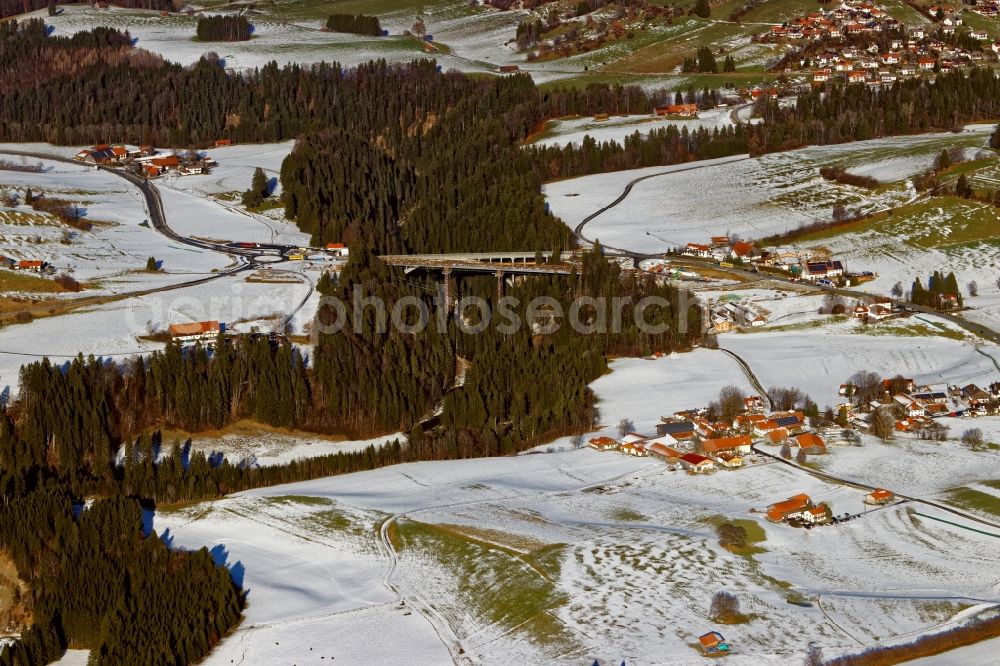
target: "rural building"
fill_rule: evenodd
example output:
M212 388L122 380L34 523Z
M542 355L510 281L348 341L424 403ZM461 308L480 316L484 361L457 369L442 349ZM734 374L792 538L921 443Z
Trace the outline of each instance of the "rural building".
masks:
M694 473L707 473L715 470L715 463L710 459L701 455L693 453L688 453L680 457L679 461L683 468Z
M787 430L783 428L776 428L767 433L764 438L766 443L773 445L777 445L783 443L788 439L789 435Z
M215 140L214 145L216 147L227 147L232 145L233 143L231 139L226 138L224 139L219 139Z
M803 276L807 280L813 281L821 279L828 279L832 277L838 277L844 275L844 268L842 262L837 260L819 262L807 262Z
M16 269L29 271L40 272L47 266L46 262L39 260L19 260L16 265Z
M688 243L683 252L684 255L703 258L707 258L711 256L711 252L712 248L706 245L692 243Z
M797 515L811 506L812 502L809 496L805 494L798 494L787 499L769 506L767 512L767 518L773 522L783 522L789 518Z
M626 442L621 444L620 449L623 454L638 457L645 457L648 455L646 443L640 441L633 442Z
M183 343L194 342L202 340L213 340L220 332L224 330L224 325L214 319L209 321L175 324L170 325L169 330L172 340Z
M699 637L699 643L702 651L707 654L711 654L726 653L730 651L730 646L725 640L722 634L716 631L712 631Z
M589 447L599 451L617 450L619 447L619 442L613 438L602 436L603 437L591 438L588 443Z
M700 443L701 452L706 455L711 455L726 452L737 454L749 454L751 450L751 437L747 435L733 436L718 438L703 439Z
M657 436L660 437L667 435L671 436L674 440L683 440L693 438L695 433L695 426L693 422L689 420L683 420L681 421L674 421L664 422L656 425Z
M865 504L876 505L883 505L892 502L895 498L894 493L888 490L880 488L877 488L864 497Z
M826 445L822 437L814 433L804 433L797 436L795 440L799 447L805 452L811 454L823 454L827 453Z
M732 452L725 451L718 454L714 457L716 461L724 467L731 469L734 469L742 467L743 463L742 457Z
M349 249L344 243L327 243L324 249L333 256L345 258L349 255Z
M661 443L656 443L648 446L647 449L648 454L670 464L672 464L679 460L685 453Z
M655 115L660 116L669 116L696 117L698 109L696 104L673 104L656 107L654 111Z

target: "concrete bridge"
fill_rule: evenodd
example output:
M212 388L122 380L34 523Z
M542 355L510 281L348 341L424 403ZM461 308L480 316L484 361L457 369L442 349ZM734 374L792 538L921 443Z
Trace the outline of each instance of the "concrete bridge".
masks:
M573 273L574 265L564 262L549 264L536 264L537 252L493 252L491 253L464 253L408 255L384 255L377 257L388 265L403 268L406 274L418 270L441 272L442 276L446 303L449 310L453 305L451 278L452 272L482 273L493 273L497 279L497 299L502 298L505 281L509 277L520 275L569 275ZM543 257L550 258L553 252L542 252Z

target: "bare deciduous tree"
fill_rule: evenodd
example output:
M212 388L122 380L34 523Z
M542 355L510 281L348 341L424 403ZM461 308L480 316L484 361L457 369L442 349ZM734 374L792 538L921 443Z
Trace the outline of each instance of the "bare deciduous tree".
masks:
M872 434L878 437L884 442L888 440L892 437L895 430L895 419L889 410L884 408L877 408L872 416L871 429Z
M977 451L984 441L982 430L978 428L965 429L960 440L974 451Z
M721 591L716 593L713 597L709 614L710 618L718 622L727 623L739 621L741 616L738 598L734 594L727 592Z
M633 420L626 418L622 418L618 425L617 430L620 437L623 437L627 434L635 431L635 426Z
M730 385L721 389L719 396L719 409L721 421L732 422L738 415L744 411L744 394L739 388Z

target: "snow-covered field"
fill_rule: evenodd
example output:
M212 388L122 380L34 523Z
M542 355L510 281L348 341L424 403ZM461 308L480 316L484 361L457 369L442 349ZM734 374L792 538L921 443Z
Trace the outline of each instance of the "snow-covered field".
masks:
M228 69L245 70L262 67L273 60L282 65L292 63L336 62L348 67L377 59L393 62L407 62L420 57L434 58L445 69L476 72L491 71L500 64L522 61L524 57L506 44L513 39L517 23L526 14L520 11L502 12L486 8L472 8L466 3L458 1L450 3L436 3L420 9L404 8L380 16L382 25L391 33L387 37L374 37L321 31L321 19L286 19L283 11L276 7L265 7L249 16L254 28L253 38L244 42L199 42L194 39L197 17L177 14L164 17L155 12L110 8L102 10L86 6L66 6L60 15L51 18L44 11L33 14L54 27L54 35L68 35L102 25L128 30L137 41L135 46L160 54L166 59L186 65L194 63L207 52L217 52ZM402 36L403 30L409 30L419 12L428 30L444 48L425 47L418 39ZM568 74L582 71L581 65Z
M176 546L216 545L217 560L229 562L249 591L246 623L205 661L220 665L240 657L258 664L276 656L298 663L316 653L347 660L364 653L366 663L393 663L391 646L407 644L410 663L498 663L513 658L525 663L578 663L599 658L617 662L694 664L702 662L691 643L703 632L719 628L735 646L734 664L786 663L800 659L805 647L797 637L806 633L830 655L937 627L964 607L999 601L993 577L978 575L991 559L988 537L912 517L904 506L875 511L846 525L809 532L768 524L750 511L799 491L831 503L837 512L862 512L862 494L774 464L701 478L665 471L661 463L581 450L567 453L409 465L251 492L215 503L157 515L154 526ZM751 560L718 548L710 520L714 516L755 521L766 531L765 551ZM749 621L721 627L706 617L713 592L733 591ZM399 553L396 566L376 538L383 519L400 513L388 536ZM359 627L379 623L377 643ZM787 602L796 595L810 604L805 607ZM397 589L407 602L400 605L391 589Z
M597 379L591 386L600 399L601 422L607 425L602 434L614 435L618 423L624 418L634 422L638 432L650 434L655 432L654 426L661 418L682 410L702 407L717 399L721 388L732 384L750 394L753 390L735 360L720 352L704 349L698 349L690 353L667 355L654 360L635 358L617 359L611 365L611 372Z
M584 233L588 238L601 240L605 245L643 252L658 252L690 242L706 242L711 235L736 234L750 239L790 230L818 219L829 219L834 205L841 204L864 211L876 211L908 201L916 194L907 183L873 192L827 182L818 175L820 165L858 166L882 163L885 176L913 175L926 169L941 150L953 146L985 146L991 126L971 126L962 134L939 134L899 137L838 145L812 147L749 159L731 158L586 176L549 183L543 189L553 212L572 228L589 215L614 201L631 181L642 177L625 200L588 223Z
M156 516L155 527L177 547L210 546L249 590L246 622L207 659L207 664L260 663L276 658L300 664L318 654L354 662L394 663L392 646L407 644L410 663L589 663L593 661L687 664L702 663L692 644L699 634L718 628L734 645L733 664L780 664L801 661L806 634L830 656L881 642L897 642L959 622L1000 601L1000 580L991 571L993 538L913 515L910 504L875 510L845 525L806 531L768 523L756 511L799 491L831 504L836 513L864 513L861 491L827 483L782 465L768 464L702 477L667 471L661 462L583 450L513 457L411 464L256 491ZM630 417L640 430L650 429L662 414L706 403L727 383L750 390L737 365L720 351L702 350L657 360L623 359L612 362L612 372L593 383L605 424ZM953 486L988 479L998 460L996 451L974 452L958 444L901 440L886 446L866 437L864 447L836 447L829 456L812 459L828 471L933 499ZM762 550L751 557L732 554L716 545L713 521L745 519L764 529ZM720 589L735 593L747 622L720 626L707 618L711 596ZM808 363L806 347L763 333L784 351L786 369ZM928 360L904 369L932 374L956 354L934 347ZM976 420L989 434L1000 430L1000 419ZM847 351L865 364L861 344ZM919 504L919 513L944 515Z
M162 343L144 341L139 337L164 330L172 323L214 319L240 327L240 321L257 322L265 332L275 325L276 317L296 307L306 295L310 285L304 281L293 283L253 283L245 281L246 272L179 290L134 297L90 308L84 308L61 316L36 319L30 323L13 325L0 329L0 388L16 389L19 367L47 356L55 362L62 362L79 354L114 357L128 356L161 348Z
M69 35L98 26L108 26L126 30L137 40L136 46L161 55L166 59L186 65L196 62L206 53L215 51L223 60L226 68L237 70L260 68L274 60L280 65L292 63L338 62L346 67L381 58L394 62L406 62L424 55L425 51L418 40L399 36L373 38L341 33L320 31L320 21L299 25L257 15L250 17L255 29L252 39L244 42L201 42L194 40L197 17L177 14L164 17L155 12L110 8L102 10L85 6L67 6L61 15L50 17L43 11L35 14L54 28L54 35ZM433 54L445 68L478 69L483 67L463 67L466 61L443 54Z
M232 265L229 258L221 254L178 245L149 226L149 216L140 192L121 178L105 172L43 159L44 172L34 173L0 170L0 191L18 191L22 202L17 208L10 208L0 205L0 254L18 259L40 259L52 264L59 273L67 273L81 282L97 282L95 293L128 291L196 279ZM23 195L28 187L36 194L70 201L85 209L84 219L93 223L91 231L80 231L62 224L52 216L36 212L23 202ZM155 274L145 273L146 261L151 256L162 262L163 271ZM21 158L0 153L0 158L19 164ZM27 164L34 165L41 160L28 159ZM73 149L60 149L65 154Z
M748 122L753 107L746 105L741 107L712 109L704 111L700 111L697 118L686 120L673 119L669 120L650 115L634 115L615 117L602 121L595 120L591 117L549 121L546 125L542 136L535 141L535 145L549 146L580 145L585 136L589 136L599 143L612 141L619 143L636 132L644 137L652 130L672 125L692 131L701 128L714 129L733 125L733 113L743 122Z
M776 386L797 387L813 398L821 408L838 404L838 387L857 371L873 371L887 378L901 373L920 384L947 383L963 386L969 383L988 384L1000 378L991 356L1000 359L1000 349L995 345L975 344L938 336L901 337L888 335L853 334L835 326L802 330L724 335L720 339L720 346L736 353L748 363L765 388Z

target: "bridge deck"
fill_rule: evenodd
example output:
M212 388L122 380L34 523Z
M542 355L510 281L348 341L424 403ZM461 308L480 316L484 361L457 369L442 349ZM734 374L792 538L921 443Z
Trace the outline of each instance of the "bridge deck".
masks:
M574 267L569 264L537 264L533 262L535 253L501 253L479 255L473 254L433 255L386 255L378 258L388 265L410 269L448 270L472 272L516 274L556 274L567 275L571 273ZM518 255L519 263L513 261L513 255ZM511 262L496 261L505 257Z

